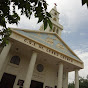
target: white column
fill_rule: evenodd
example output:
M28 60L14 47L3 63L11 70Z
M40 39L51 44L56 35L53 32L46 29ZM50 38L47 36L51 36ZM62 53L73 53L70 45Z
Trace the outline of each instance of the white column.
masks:
M33 73L34 68L37 56L37 53L35 52L34 51L31 57L29 65L28 70L24 84L24 87L22 88L30 88L31 80Z
M78 71L80 70L76 69L78 70L75 70L75 88L79 88L79 78Z
M5 61L8 54L11 47L11 43L9 42L10 43L6 45L3 49L0 55L0 81L2 77L1 73L1 70Z
M59 64L58 75L58 83L57 88L62 88L62 84L63 76L63 64L61 63Z
M64 75L63 84L63 88L68 88L68 72L65 72Z

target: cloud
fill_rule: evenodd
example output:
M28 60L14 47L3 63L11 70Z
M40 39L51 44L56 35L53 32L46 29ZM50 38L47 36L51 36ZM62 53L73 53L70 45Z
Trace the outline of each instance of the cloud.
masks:
M58 4L57 5L57 10L61 13L59 19L60 19L60 23L64 26L64 30L66 30L62 33L68 34L69 33L65 31L70 31L69 35L72 31L73 32L76 31L80 29L79 27L80 23L81 25L84 19L84 23L87 18L88 12L88 11L86 11L86 7L87 6L83 6L82 8L81 1L79 0L58 0L60 1L56 0L52 0L52 2L49 0L47 0L48 5L49 3L48 7L48 11L49 11L54 7L54 3ZM21 16L21 19L18 25L19 26L13 25L12 26L22 28L33 29L34 30L39 29L39 28L42 23L38 24L37 23L37 19L32 16L30 20L25 17L26 16ZM11 25L8 24L8 26L11 26ZM85 10L86 12L85 14ZM85 16L85 20L84 18ZM87 21L86 23L88 23Z
M80 29L84 28L83 27L88 25L88 16L87 18L88 14L87 7L86 6L82 6L81 1L79 0L63 0L59 2L62 3L60 8L60 6L58 6L60 10L60 14L61 12L60 16L61 24L63 24L64 26L64 30L70 31L69 30L72 32L76 32L81 30ZM64 21L64 24L63 23ZM85 28L84 29L85 31Z
M86 51L79 49L78 51L77 49L75 50L74 51L84 63L84 69L80 69L79 74L79 76L86 78L86 77L88 74L88 62L87 64L88 60L88 51ZM75 81L74 80L74 72L71 72L69 75L69 82Z
M28 18L23 15L21 17L20 15L20 20L18 24L19 25L12 24L14 25L10 24L7 24L7 27L12 27L16 28L29 29L34 30L38 30L42 24L42 21L41 23L37 23L38 19L36 18L32 15L30 21Z
M64 35L65 33L70 34L72 32L70 31L63 30Z
M86 34L84 33L80 33L80 35L84 36Z
M74 72L69 72L68 75L68 83L72 83L75 79L75 72L73 71Z
M86 78L86 77L88 74L88 62L87 64L88 60L88 51L86 51L79 49L81 50L75 50L75 51L77 54L81 59L84 63L84 69L83 69L79 71L80 75L81 76L85 78Z

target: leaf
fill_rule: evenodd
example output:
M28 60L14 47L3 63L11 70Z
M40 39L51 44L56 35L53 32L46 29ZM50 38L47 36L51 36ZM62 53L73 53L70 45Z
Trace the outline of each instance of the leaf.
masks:
M37 5L38 1L39 0L35 0L35 7Z
M2 32L4 36L3 38L2 36L0 47L6 46L7 43L8 45L9 37L10 36L12 31L11 32L10 28L3 28L2 30L4 31ZM1 33L1 32L0 31L0 33Z
M44 31L47 27L47 19L44 19L43 24L44 22Z
M41 8L42 6L42 4L39 0L38 7Z
M48 23L50 28L52 29L52 21L51 23L50 19L48 19Z
M47 4L46 1L43 0L43 5L46 11L47 8Z
M51 17L50 13L46 12L47 16L50 17Z
M42 15L41 17L39 17L38 23L42 21L43 19Z
M82 5L84 5L85 4L87 0L82 0Z
M82 0L82 5L86 4L88 8L88 0Z

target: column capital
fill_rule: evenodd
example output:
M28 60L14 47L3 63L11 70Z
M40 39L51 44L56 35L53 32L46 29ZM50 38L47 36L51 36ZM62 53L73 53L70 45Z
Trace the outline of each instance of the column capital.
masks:
M35 50L32 50L32 52L37 53Z
M14 41L10 41L9 39L9 43L7 43L13 45L14 43Z
M79 71L81 69L75 69L75 71Z
M59 61L58 63L63 63L63 61Z
M57 63L58 67L61 63L62 64L64 63L61 61Z
M34 50L32 50L32 53L40 54Z
M63 65L63 62L59 62L58 65L58 66Z

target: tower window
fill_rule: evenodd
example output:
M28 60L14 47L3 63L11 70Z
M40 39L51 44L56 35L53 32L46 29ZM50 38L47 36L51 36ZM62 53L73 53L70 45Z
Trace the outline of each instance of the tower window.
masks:
M58 33L58 29L57 28L56 33Z
M13 56L10 61L10 63L12 63L18 65L19 65L20 61L20 57L18 56Z
M54 14L57 15L56 11Z
M54 21L56 21L56 18L53 18Z
M53 27L53 32L55 32L55 27Z

